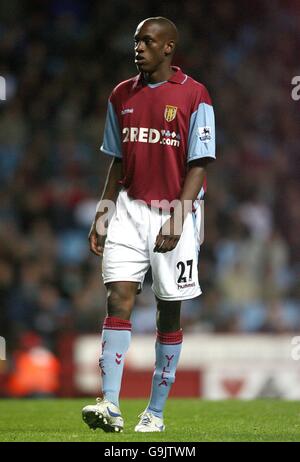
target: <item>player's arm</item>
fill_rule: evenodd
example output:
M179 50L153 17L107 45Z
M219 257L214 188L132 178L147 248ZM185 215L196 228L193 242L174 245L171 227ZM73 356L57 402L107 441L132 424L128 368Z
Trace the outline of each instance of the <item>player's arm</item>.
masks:
M157 237L154 250L158 252L166 252L174 249L179 241L184 221L188 213L192 211L193 203L196 199L203 185L204 180L208 163L215 159L215 126L214 113L210 97L205 87L203 85L201 89L197 94L195 106L190 119L190 126L188 139L187 166L187 172L179 200L178 204L169 220L163 225Z
M108 210L105 206L106 201L111 201L112 205L115 205L120 189L120 181L122 177L122 159L121 136L121 132L119 122L116 113L113 91L109 98L108 103L104 132L103 142L101 147L101 151L108 155L113 157L113 159L108 172L102 195L97 207L95 218L92 224L89 236L90 250L94 253L99 256L103 255L107 226L107 214Z
M184 221L188 213L192 211L194 201L196 200L201 189L206 175L206 170L207 166L213 159L209 157L205 157L189 162L188 169L179 201L170 218L162 227L157 237L154 250L156 252L164 253L173 250L176 246L180 238L181 233L177 231L182 228Z
M189 162L187 174L185 180L181 194L179 206L182 211L182 216L184 220L187 215L192 209L193 202L197 199L199 192L203 185L206 174L207 165L214 160L210 157L204 157L202 158L196 159Z
M114 157L110 166L101 198L97 206L97 210L89 234L88 239L89 237L90 250L95 254L99 256L103 255L104 246L106 235L106 229L103 222L101 222L101 217L107 214L107 207L104 207L104 200L107 205L106 201L110 201L115 204L120 190L121 186L119 182L122 177L122 158Z

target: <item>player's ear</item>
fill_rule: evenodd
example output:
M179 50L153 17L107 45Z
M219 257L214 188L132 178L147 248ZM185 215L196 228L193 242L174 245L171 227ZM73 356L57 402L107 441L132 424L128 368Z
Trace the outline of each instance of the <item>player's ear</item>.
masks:
M171 55L174 53L175 49L175 44L174 40L171 40L167 42L165 48L165 54L166 56Z

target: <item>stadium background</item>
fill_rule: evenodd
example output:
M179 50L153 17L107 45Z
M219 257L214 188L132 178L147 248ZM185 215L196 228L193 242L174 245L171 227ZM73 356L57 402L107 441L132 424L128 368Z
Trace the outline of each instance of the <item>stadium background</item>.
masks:
M300 398L300 365L291 359L291 338L300 334L299 272L300 196L299 176L300 102L291 99L291 78L300 74L300 4L299 0L207 1L190 0L171 2L121 0L108 2L55 0L21 2L12 0L0 4L0 75L6 78L7 100L0 102L0 335L6 339L6 361L0 361L0 395L53 394L64 395L97 394L98 382L97 359L99 347L99 333L105 313L105 291L100 278L100 262L88 250L87 236L96 205L105 180L109 159L99 152L108 95L114 85L137 72L133 63L133 33L140 20L153 15L169 16L178 26L182 40L174 63L207 86L211 94L216 112L218 161L210 167L205 210L205 239L200 258L200 280L204 295L185 304L181 316L186 339L175 394L213 397L248 397L267 396ZM133 321L134 340L129 355L124 387L127 397L148 393L154 340L155 310L150 274L142 294L138 296ZM20 384L22 366L35 383Z

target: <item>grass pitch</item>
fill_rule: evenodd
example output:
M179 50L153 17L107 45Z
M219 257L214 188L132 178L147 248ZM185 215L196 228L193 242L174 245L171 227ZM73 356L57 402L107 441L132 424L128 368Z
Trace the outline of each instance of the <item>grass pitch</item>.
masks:
M125 423L124 433L119 434L105 433L100 430L92 431L84 424L81 418L81 407L94 401L90 399L82 399L12 400L0 400L0 442L12 441L21 442L27 441L36 442L132 442L285 442L300 442L300 402L269 400L243 401L234 400L228 401L203 401L195 399L170 399L167 404L165 415L166 432L161 433L142 434L133 432L138 419L138 414L144 410L147 402L143 400L122 400L121 408Z

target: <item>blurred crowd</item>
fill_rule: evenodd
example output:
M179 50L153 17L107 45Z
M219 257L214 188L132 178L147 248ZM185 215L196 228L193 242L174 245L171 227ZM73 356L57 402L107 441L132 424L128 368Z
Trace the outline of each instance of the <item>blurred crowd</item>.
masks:
M0 102L0 298L0 335L6 337L8 344L16 342L24 332L33 331L40 335L46 345L55 351L60 334L68 332L99 332L106 310L106 293L101 278L101 261L89 252L87 237L94 211L105 181L110 159L99 151L102 138L107 99L114 85L136 74L133 58L133 34L138 23L147 16L159 15L170 17L179 27L181 42L175 61L185 72L206 85L212 97L216 115L218 160L208 168L208 190L205 202L205 241L201 248L199 264L203 296L184 303L182 318L185 332L261 332L280 333L300 331L300 238L300 192L299 177L300 103L291 99L291 78L300 74L299 54L300 44L300 2L295 0L211 1L190 0L171 2L120 0L105 2L77 0L11 1L0 4L0 75L6 78L7 100ZM149 273L142 293L138 296L133 321L134 332L152 332L155 327L155 304Z

